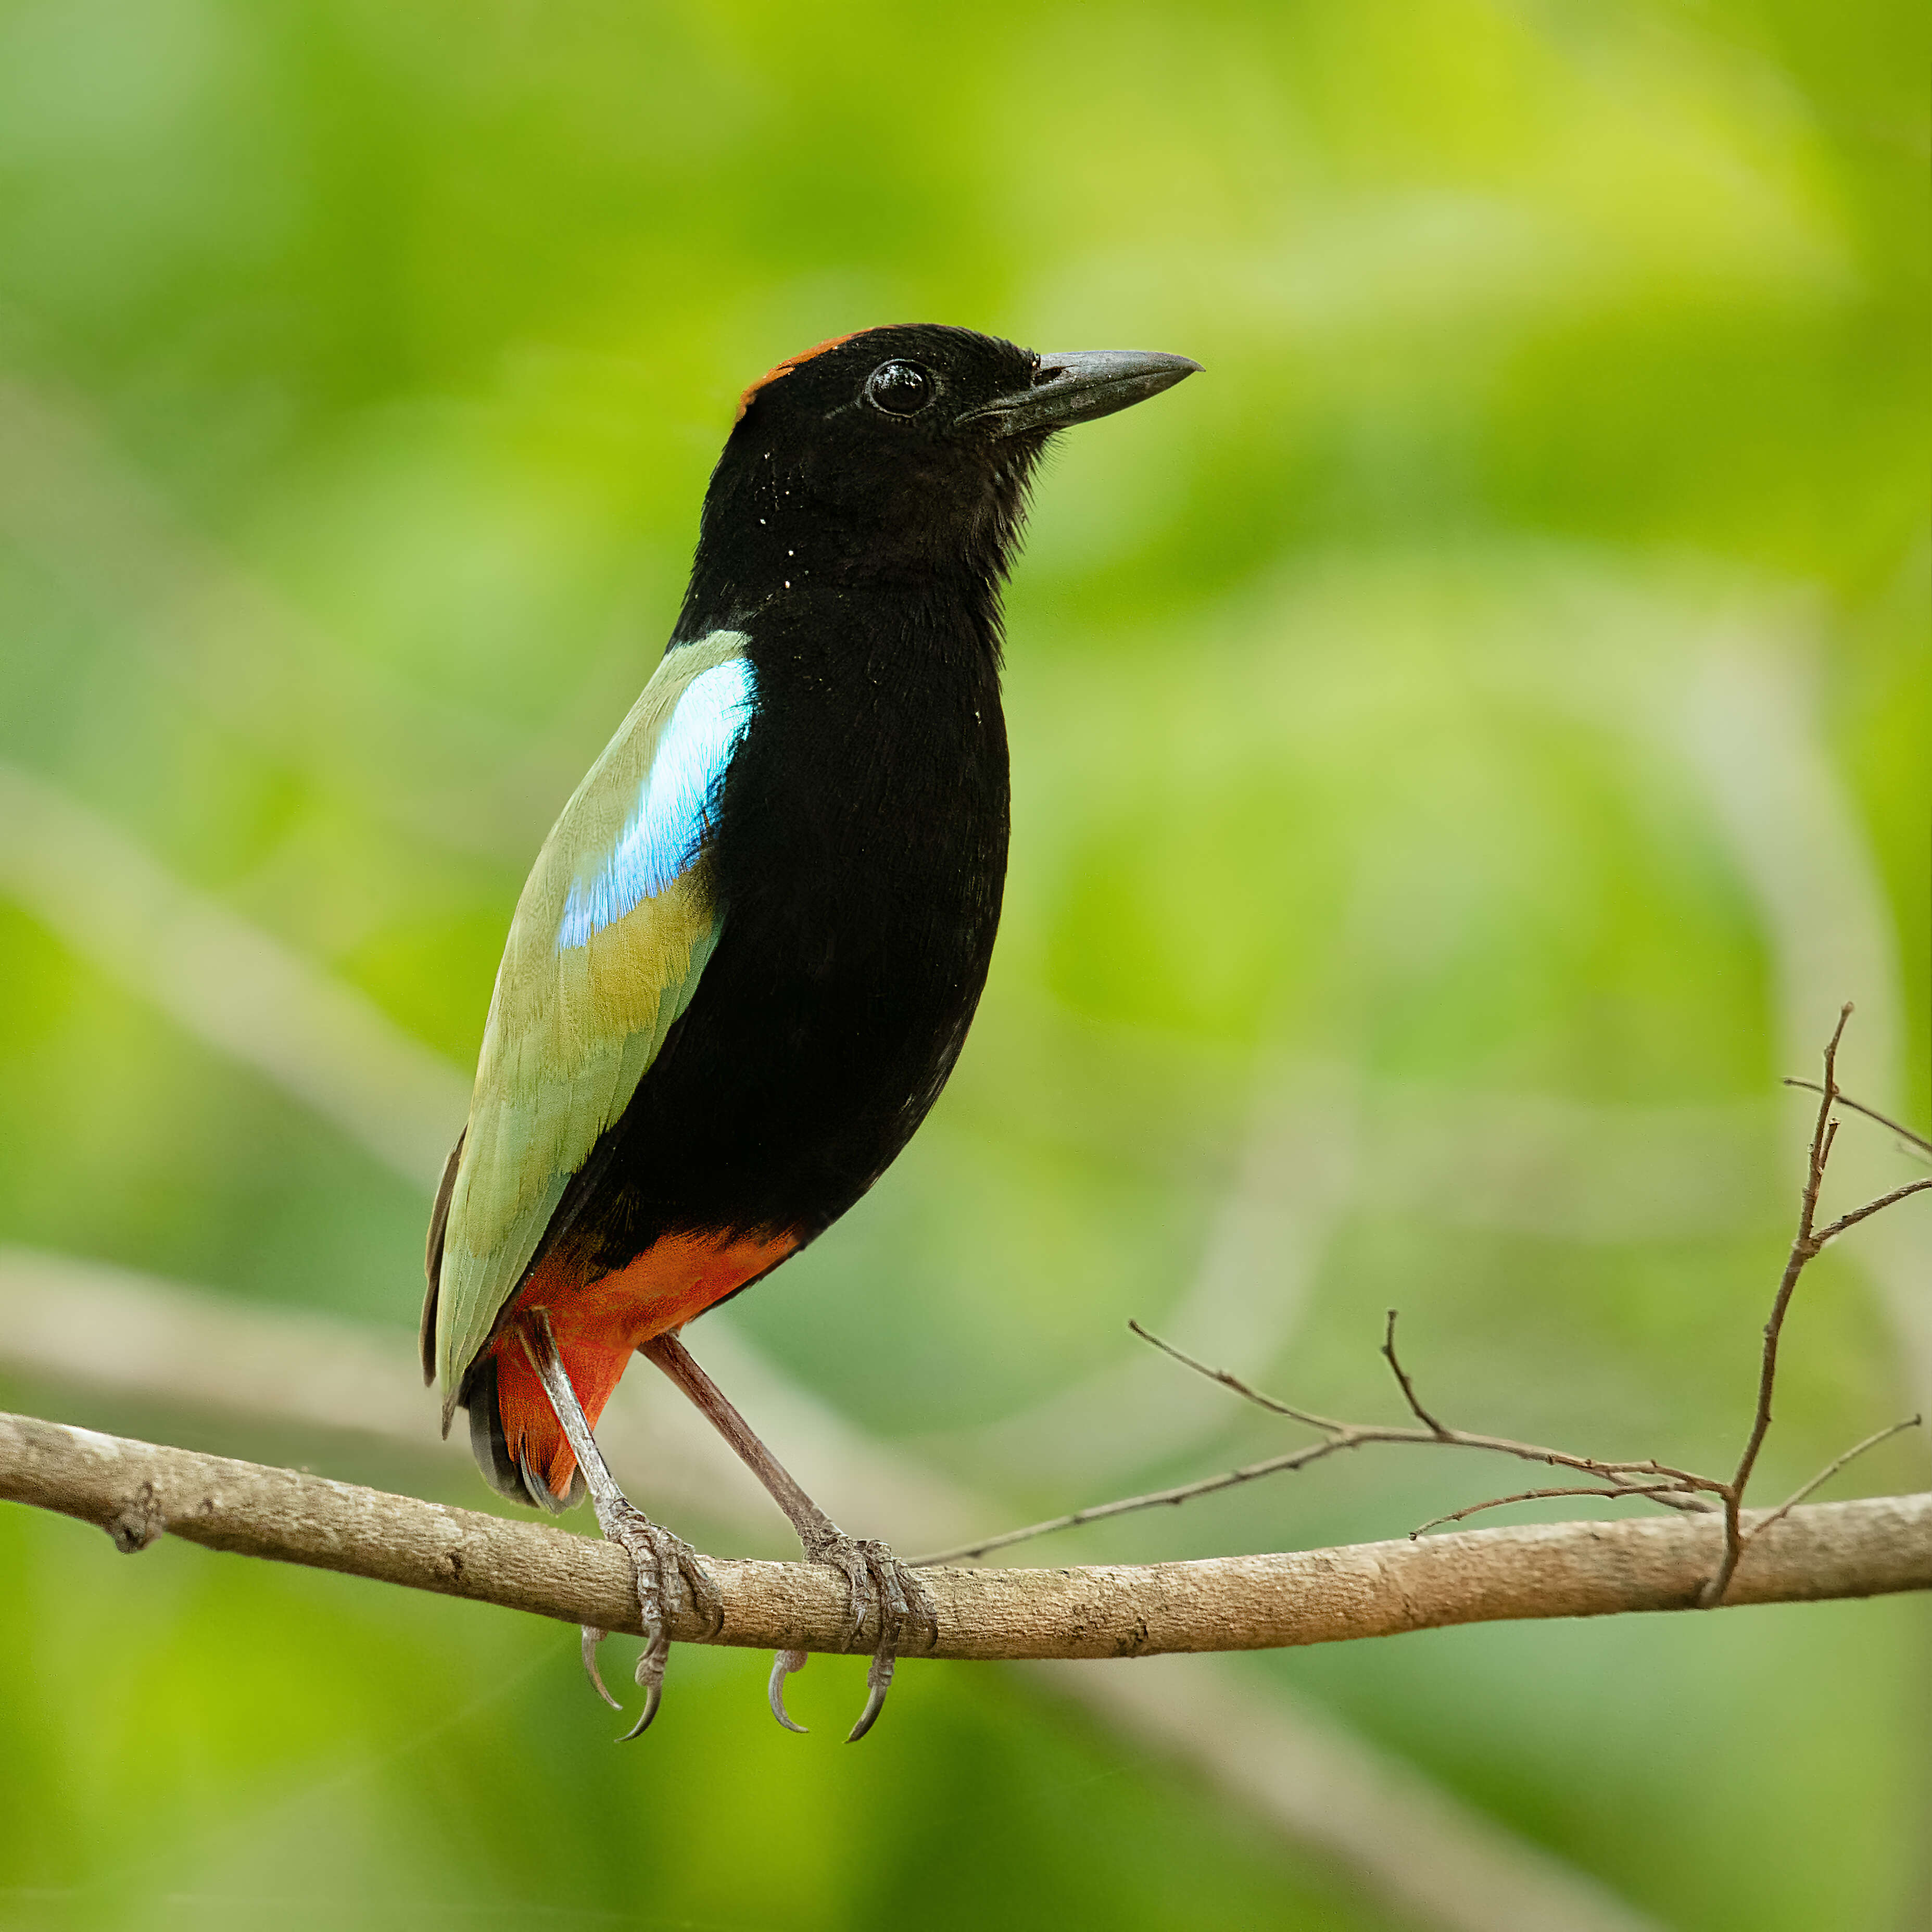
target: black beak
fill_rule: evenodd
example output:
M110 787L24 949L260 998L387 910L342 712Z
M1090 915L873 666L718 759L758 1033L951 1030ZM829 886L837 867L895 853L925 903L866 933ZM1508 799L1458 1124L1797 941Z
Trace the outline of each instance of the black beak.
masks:
M1105 416L1150 398L1200 371L1202 365L1184 356L1151 352L1094 351L1042 355L1029 386L967 412L957 424L984 424L997 436L1060 429Z

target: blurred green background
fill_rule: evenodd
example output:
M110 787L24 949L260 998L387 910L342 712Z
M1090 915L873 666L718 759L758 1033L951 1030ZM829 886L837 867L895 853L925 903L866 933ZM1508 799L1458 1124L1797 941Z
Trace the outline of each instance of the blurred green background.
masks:
M548 822L656 662L736 392L788 352L874 322L941 319L1051 347L1160 347L1208 367L1174 396L1068 438L1048 464L1009 610L1015 854L992 983L952 1088L908 1156L832 1237L691 1336L788 1379L897 1464L949 1480L986 1531L1286 1447L1290 1433L1134 1352L1126 1317L1330 1413L1393 1414L1375 1347L1391 1304L1426 1395L1466 1426L1710 1465L1736 1453L1792 1205L1804 1126L1778 1076L1809 1072L1840 1000L1856 999L1847 1085L1923 1125L1928 1085L1925 14L1883 0L933 7L262 0L0 0L0 1238L10 1244L11 1326L64 1318L37 1257L112 1264L248 1309L332 1314L408 1369L433 1144L452 1137L509 908ZM1932 1621L1919 1600L1463 1630L1256 1658L1080 1667L1166 1684L1176 1715L1162 1743L1045 1671L910 1666L872 1742L844 1750L862 1666L823 1659L797 1687L808 1741L770 1724L758 1657L679 1650L658 1729L617 1754L562 1629L493 1610L163 1545L130 1564L89 1530L0 1511L0 1924L51 1928L467 1924L772 1928L1485 1924L1898 1932L1932 1922ZM1767 1499L1932 1393L1932 1218L1910 1203L1808 1276L1762 1481ZM1390 1451L1022 1552L1018 1560L1142 1559L1376 1538L1518 1482L1515 1468ZM7 1405L490 1506L422 1398L400 1432L331 1433L85 1372L100 1322L64 1376L0 1348ZM1847 1128L1840 1192L1913 1171L1878 1129ZM1827 1492L1925 1486L1925 1449L1904 1438ZM1227 1728L1231 1706L1277 1729L1311 1798ZM686 1518L710 1546L784 1552L782 1528ZM1426 1814L1475 1860L1474 1881L1404 1824ZM1514 1858L1553 1889L1536 1909L1504 1896ZM920 1542L820 1486L849 1528ZM619 1405L675 1402L635 1373Z

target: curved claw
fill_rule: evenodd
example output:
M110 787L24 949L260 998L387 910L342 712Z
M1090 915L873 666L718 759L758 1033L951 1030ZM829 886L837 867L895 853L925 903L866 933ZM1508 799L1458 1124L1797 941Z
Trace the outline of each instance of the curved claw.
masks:
M868 1697L861 1714L846 1740L848 1743L858 1742L869 1732L883 1710L892 1678L895 1660L890 1654L875 1655L868 1673Z
M650 1637L638 1658L635 1670L635 1681L645 1690L645 1702L642 1714L632 1729L615 1741L620 1743L632 1741L649 1728L657 1714L662 1701L662 1684L670 1647L668 1638L659 1627Z
M808 1728L792 1719L786 1709L784 1696L784 1680L788 1676L802 1670L808 1660L807 1652L794 1650L781 1650L776 1653L768 1683L768 1699L774 1717L784 1729L797 1734L808 1734Z
M632 1741L642 1735L650 1726L658 1712L662 1700L662 1676L652 1678L646 1688L646 1699L642 1714L632 1728L614 1741L620 1743Z
M604 1702L613 1709L621 1710L622 1706L608 1690L601 1676L597 1656L598 1646L608 1633L599 1628L586 1624L580 1627L581 1657L584 1667L592 1685Z

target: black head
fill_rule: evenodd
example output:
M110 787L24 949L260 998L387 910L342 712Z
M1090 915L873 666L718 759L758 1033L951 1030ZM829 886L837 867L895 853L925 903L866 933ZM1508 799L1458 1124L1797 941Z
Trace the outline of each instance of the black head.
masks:
M829 341L781 364L748 389L706 496L694 572L679 635L745 619L774 596L865 583L977 580L991 586L1003 576L1017 540L1033 466L1055 430L1112 412L1172 386L1200 366L1183 357L1122 351L1046 356L961 328L916 324L871 329Z

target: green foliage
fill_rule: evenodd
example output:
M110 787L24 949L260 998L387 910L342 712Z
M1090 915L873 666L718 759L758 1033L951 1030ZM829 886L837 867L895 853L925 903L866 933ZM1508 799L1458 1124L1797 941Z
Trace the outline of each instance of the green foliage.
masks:
M1802 1071L1849 997L1850 1090L1926 1118L1924 16L1899 4L1349 4L800 8L287 0L0 0L0 749L457 1060L472 1061L509 908L544 826L646 676L674 612L705 477L740 388L784 353L874 321L956 320L1041 345L1177 350L1208 371L1156 406L1076 434L1049 465L1009 614L1016 854L994 982L958 1077L928 1131L848 1225L722 1316L833 1402L986 1493L991 1527L1261 1453L1280 1433L1156 1378L1098 1422L1064 1393L1121 1364L1129 1314L1324 1409L1380 1412L1379 1311L1399 1303L1425 1388L1455 1420L1617 1454L1734 1454L1802 1144L1775 1079ZM50 1928L458 1924L1376 1925L1348 1881L1012 1673L909 1667L875 1742L834 1748L856 1672L826 1661L802 1681L808 1744L770 1725L752 1658L679 1652L660 1729L614 1754L561 1633L471 1608L162 1546L131 1566L71 1525L4 1516L0 1922ZM1245 1682L1295 1687L1676 1928L1882 1932L1927 1909L1926 1615L1903 1603L1455 1633L1252 1661ZM0 1233L275 1302L412 1322L424 1200L287 1096L192 1041L10 903L0 908ZM1926 1396L1927 1221L1912 1203L1882 1265L1858 1247L1808 1276L1764 1478L1768 1495ZM1145 1558L1384 1536L1490 1490L1488 1472L1392 1452L1041 1551ZM25 1384L12 1404L421 1489L423 1467ZM1924 1451L1906 1439L1840 1484L1922 1484ZM1852 1126L1870 1173L1903 1178L1880 1135Z

